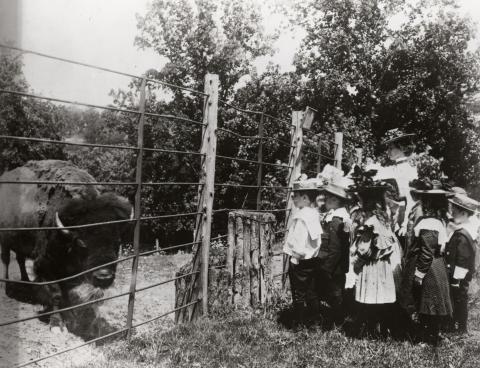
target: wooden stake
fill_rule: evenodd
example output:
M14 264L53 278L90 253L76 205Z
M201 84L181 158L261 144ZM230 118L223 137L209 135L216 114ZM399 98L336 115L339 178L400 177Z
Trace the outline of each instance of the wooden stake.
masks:
M127 317L127 338L131 337L134 308L136 284L140 249L141 215L141 200L142 178L143 156L144 126L146 92L146 80L144 77L141 82L140 93L140 101L139 108L140 116L137 131L137 144L138 148L136 166L136 187L134 211L135 218L134 239L134 253L135 257L133 257L131 278L129 293L129 297Z
M200 309L196 303L180 312L179 321L184 322L190 321L197 318L201 314L205 315L208 314L208 279L209 257L214 187L216 148L217 138L216 134L217 126L218 102L218 92L219 82L218 75L208 73L205 77L205 93L204 116L203 121L206 125L203 127L201 153L203 154L201 176L199 181L198 196L198 212L202 212L202 215L197 218L195 237L195 241L201 242L200 246L196 248L193 261L192 271L198 271L199 274L193 274L189 284L183 301L183 305L200 300L201 299Z

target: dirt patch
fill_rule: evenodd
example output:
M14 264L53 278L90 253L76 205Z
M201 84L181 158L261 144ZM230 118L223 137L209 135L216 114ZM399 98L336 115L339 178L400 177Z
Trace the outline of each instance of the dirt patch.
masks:
M84 343L80 337L68 332L57 334L51 332L49 326L37 319L0 327L0 367L7 367L45 356ZM137 289L174 277L176 271L191 258L190 254L179 253L175 255L158 255L141 258L137 278ZM150 319L174 309L175 291L173 282L137 293L135 301L134 324ZM102 351L94 346L86 346L79 349L45 360L34 365L38 367L61 368L83 365L91 361L102 359ZM44 308L40 305L35 305L19 302L6 296L3 284L0 284L0 324L17 319L32 316ZM128 295L114 300L104 302L98 309L99 315L114 329L120 329L125 327L128 307ZM127 261L120 264L117 270L117 276L114 285L108 289L105 296L127 292L130 287L132 261ZM141 326L139 330L166 328L173 326L173 313L158 321ZM10 278L19 279L19 269L13 256L10 268ZM32 261L27 261L27 268L31 276ZM0 274L3 274L3 266L0 265Z

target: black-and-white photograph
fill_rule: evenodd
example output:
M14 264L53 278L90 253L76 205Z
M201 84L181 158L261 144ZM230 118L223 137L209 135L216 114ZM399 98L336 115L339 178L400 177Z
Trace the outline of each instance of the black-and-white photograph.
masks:
M236 368L265 367L480 368L480 2L476 0L0 0L0 368L40 367L45 368Z

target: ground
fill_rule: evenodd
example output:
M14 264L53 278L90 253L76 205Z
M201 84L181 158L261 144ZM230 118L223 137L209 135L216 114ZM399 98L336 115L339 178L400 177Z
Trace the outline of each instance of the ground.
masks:
M56 334L52 333L48 325L35 319L29 321L0 327L0 368L7 367L59 351L84 342L81 338L70 333ZM188 254L179 253L174 255L157 255L141 258L137 280L137 288L174 277L177 270L192 257ZM174 308L174 282L163 285L137 293L135 305L134 323L143 321L169 311ZM40 362L36 366L55 368L73 367L93 360L98 362L103 356L102 350L91 346L87 346L80 349ZM0 324L8 321L33 315L42 309L42 306L21 303L7 297L4 292L4 286L0 284ZM125 326L127 311L128 295L120 298L105 302L99 309L100 313L113 328L121 328ZM127 261L119 265L114 286L107 291L107 295L112 295L128 291L130 286L131 261ZM153 323L139 328L140 332L147 329L169 328L173 326L173 314ZM18 265L13 257L10 268L10 278L19 279ZM31 268L31 261L26 264ZM0 273L3 275L3 268Z
M226 311L209 319L203 319L193 324L174 326L171 315L138 329L130 341L122 340L113 342L101 347L88 346L41 362L41 367L114 368L183 367L329 367L355 367L478 368L480 360L480 306L478 301L471 305L470 326L470 335L463 338L449 336L437 350L407 341L357 339L347 338L341 331L303 330L294 332L283 327L276 322L276 307L255 312L241 311ZM0 327L0 366L5 367L83 343L81 339L71 334L53 335L48 326L37 320L33 320L16 325ZM139 287L172 277L177 270L190 259L190 255L181 253L174 255L157 255L143 258L138 276ZM171 283L145 291L137 295L135 321L140 322L172 309L174 304L174 284ZM0 291L1 315L0 323L35 313L41 307L17 302L7 298ZM113 327L122 327L125 322L127 306L127 297L106 303L100 309L102 314ZM119 293L129 289L131 263L127 262L119 267L115 285L109 293ZM275 267L277 272L281 266L280 257L276 257Z

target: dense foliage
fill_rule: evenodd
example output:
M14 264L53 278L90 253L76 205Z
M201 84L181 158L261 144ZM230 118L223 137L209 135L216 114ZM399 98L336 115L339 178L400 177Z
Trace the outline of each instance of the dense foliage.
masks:
M429 149L432 156L443 158L442 168L457 185L472 186L480 184L480 152L478 124L472 117L472 111L478 113L478 104L473 97L479 92L479 53L470 45L476 31L471 22L458 14L453 0L410 1L404 0L363 1L359 0L291 0L284 11L296 29L305 34L294 60L294 72L282 72L277 65L271 64L260 75L254 68L256 58L270 54L281 29L271 34L265 31L262 4L253 0L154 0L144 15L138 17L138 35L135 42L138 47L154 50L167 61L161 68L147 70L145 76L202 91L206 73L218 73L220 81L219 125L217 154L256 161L260 140L255 138L264 112L263 160L280 166L263 166L262 185L286 186L290 145L291 111L312 107L318 111L311 131L306 133L304 167L311 176L319 164L317 156L312 153L322 141L324 155L332 156L331 138L336 130L344 133L344 169L349 169L354 157L354 148L360 146L368 157L384 160L384 148L379 143L387 130L398 127L417 134L418 151ZM93 143L136 146L138 117L127 113L73 109L29 98L0 94L0 129L2 134L36 136L54 139L68 138ZM66 158L85 168L101 181L134 181L136 156L131 150L96 148L65 148L46 144L5 141L2 145L1 171L23 164L27 159ZM237 188L234 184L257 185L258 164L217 158L216 182L231 185L216 187L214 208L256 208L257 188ZM198 152L201 144L201 125L185 123L169 117L149 116L146 121L144 146L150 148ZM197 155L148 151L144 152L143 178L145 182L198 182L201 158ZM203 96L157 83L147 82L147 112L183 117L202 122ZM196 212L197 186L156 186L144 185L142 206L144 215ZM173 220L157 221L145 225L144 241L150 244L155 237L166 243L191 240L195 217L182 217ZM20 59L4 53L0 66L0 87L24 91L30 89L22 76ZM112 103L119 108L139 109L140 80L134 79L127 90L111 91ZM285 190L262 189L261 209L285 207ZM215 214L215 233L225 233L226 213ZM135 187L115 188L133 200ZM231 108L228 103L256 112L247 114ZM330 161L325 157L322 164Z

